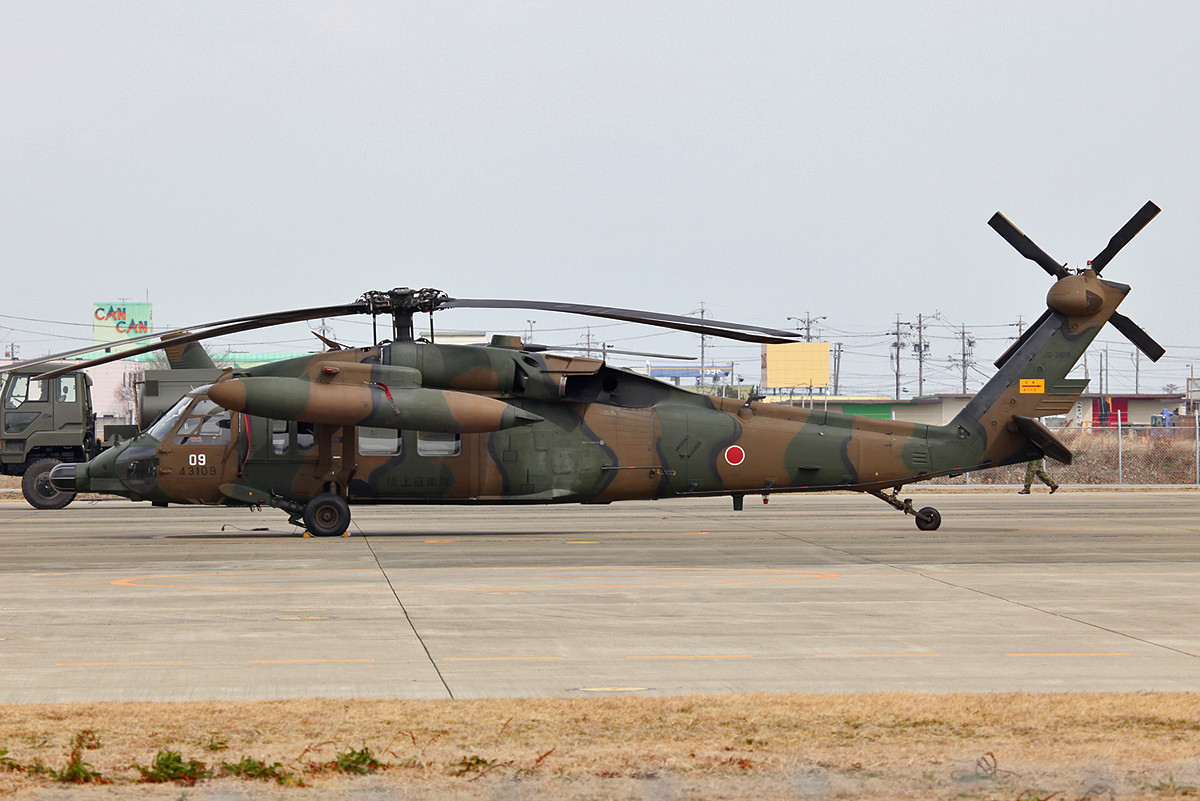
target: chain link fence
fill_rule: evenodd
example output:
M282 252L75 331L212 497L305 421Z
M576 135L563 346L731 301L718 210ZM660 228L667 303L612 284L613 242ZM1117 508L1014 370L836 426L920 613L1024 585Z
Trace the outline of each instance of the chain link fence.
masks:
M1122 426L1118 427L1054 428L1054 433L1074 454L1073 464L1065 466L1047 458L1046 469L1056 483L1064 485L1169 485L1200 486L1200 429L1189 427ZM960 485L1019 485L1025 482L1025 464L1020 464L985 470L959 477L935 479L929 483Z

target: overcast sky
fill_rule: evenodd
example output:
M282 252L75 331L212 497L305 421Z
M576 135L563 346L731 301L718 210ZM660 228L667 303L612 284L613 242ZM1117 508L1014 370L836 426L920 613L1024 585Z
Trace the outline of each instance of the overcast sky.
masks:
M151 300L158 328L254 313L348 301L369 289L434 286L454 296L560 300L689 313L790 328L788 317L818 316L820 337L844 342L843 388L892 393L887 330L935 313L926 392L958 388L959 325L978 339L970 386L977 387L1016 328L1041 314L1051 279L985 225L999 209L1055 258L1081 268L1147 199L1164 210L1108 267L1104 276L1135 287L1122 309L1169 350L1157 367L1142 359L1142 391L1183 382L1200 356L1197 317L1200 202L1200 7L1194 3L1014 2L607 2L603 3L77 2L0 0L0 257L3 261L0 339L28 357L73 346L96 300ZM443 312L441 328L534 331L538 341L570 345L588 322L539 312ZM698 352L698 337L599 322L592 336L628 349ZM1132 347L1110 326L1100 337L1110 344L1113 389L1133 389ZM723 343L710 352L758 381L757 348ZM306 333L293 330L243 336L238 345L310 348ZM339 339L366 345L368 324L333 322ZM902 364L904 387L916 391L911 350Z

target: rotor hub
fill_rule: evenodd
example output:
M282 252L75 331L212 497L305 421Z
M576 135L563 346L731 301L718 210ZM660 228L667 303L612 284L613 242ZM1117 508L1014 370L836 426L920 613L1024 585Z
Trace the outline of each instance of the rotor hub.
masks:
M1047 304L1050 309L1070 317L1086 317L1098 313L1103 305L1103 296L1099 291L1099 279L1089 270L1081 274L1064 277L1053 284L1047 295Z

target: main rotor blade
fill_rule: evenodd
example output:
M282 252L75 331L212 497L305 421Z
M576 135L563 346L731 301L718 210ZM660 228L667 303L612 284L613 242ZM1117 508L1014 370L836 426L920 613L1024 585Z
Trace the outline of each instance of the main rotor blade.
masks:
M586 352L589 356L594 352L602 355L611 354L652 357L670 360L697 360L695 356L676 355L651 352L644 352L594 346L590 348L579 346L557 346L532 343L526 343L522 349L529 352L555 352L559 351L580 352Z
M1111 238L1108 244L1090 263L1091 269L1098 275L1114 256L1156 216L1161 210L1153 201L1149 201Z
M450 298L440 304L438 308L486 308L540 310L575 314L637 323L749 342L777 344L794 342L799 332L722 321L611 307L557 302L523 300Z
M103 350L111 351L103 356L75 363L68 368L46 373L42 377L53 377L67 371L103 364L158 350L166 347L283 324L325 317L343 316L369 312L368 306L359 300L350 304L302 309L253 315L153 333L111 343L85 346L43 357L28 360L0 368L0 373ZM129 349L128 344L144 343L149 340L155 340ZM165 342L160 339L170 336Z
M1152 338L1139 326L1126 316L1118 312L1114 312L1109 321L1133 344L1152 361L1157 362L1165 353L1165 349Z
M1048 273L1055 278L1062 278L1068 275L1065 266L1057 262L999 212L995 212L988 224L1022 255L1038 264Z

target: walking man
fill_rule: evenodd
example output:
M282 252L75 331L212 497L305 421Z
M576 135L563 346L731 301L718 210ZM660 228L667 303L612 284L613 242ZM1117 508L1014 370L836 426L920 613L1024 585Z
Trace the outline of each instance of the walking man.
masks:
M1031 490L1031 485L1035 477L1050 487L1050 494L1052 494L1060 487L1047 473L1044 468L1044 460L1034 460L1027 462L1023 489L1017 494L1030 494Z

